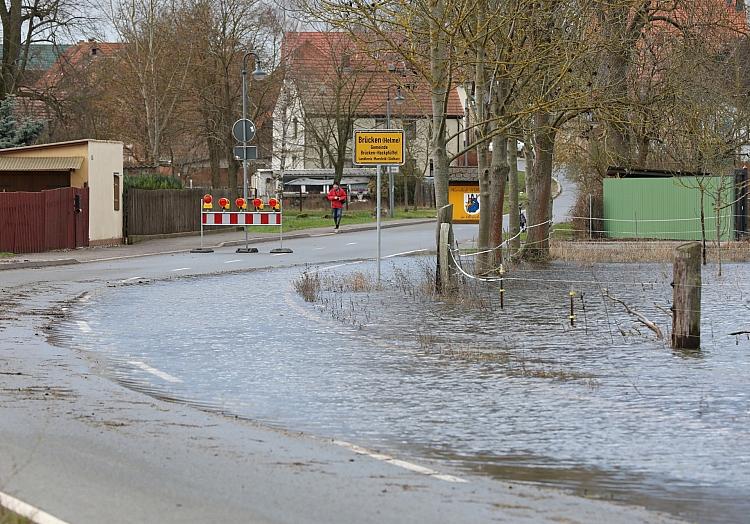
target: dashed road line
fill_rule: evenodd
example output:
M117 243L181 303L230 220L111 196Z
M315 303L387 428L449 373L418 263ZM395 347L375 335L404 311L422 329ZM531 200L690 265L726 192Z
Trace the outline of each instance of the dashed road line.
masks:
M17 514L37 524L67 524L66 522L51 515L33 506L7 494L0 492L0 505Z
M384 259L400 256L417 253L428 251L427 249L418 249L420 250L415 250L398 253L393 254L382 257Z
M136 367L168 382L175 383L182 383L182 380L174 376L160 370L152 367L140 361L128 361L128 364L132 365Z
M348 449L358 454L368 456L374 459L382 461L404 469L445 481L457 483L467 483L468 481L459 477L450 475L442 474L430 468L395 458L389 455L374 452L348 442L334 439L333 443L338 446Z
M345 245L355 245L358 243L356 242L350 242Z
M76 323L81 331L85 333L89 333L93 331L88 323L89 322L84 321L76 321Z
M338 264L333 265L324 267L319 269L318 271L324 271L336 268L345 266L359 264L363 262L361 261L353 261L355 262L350 262Z
M135 277L131 277L120 281L121 283L125 283L143 278L144 277L136 276Z
M187 267L182 267L184 268L177 268L170 271L172 272L176 272L189 270L191 268Z
M225 261L224 264L227 264L240 262L243 260L239 259L235 259L233 260Z

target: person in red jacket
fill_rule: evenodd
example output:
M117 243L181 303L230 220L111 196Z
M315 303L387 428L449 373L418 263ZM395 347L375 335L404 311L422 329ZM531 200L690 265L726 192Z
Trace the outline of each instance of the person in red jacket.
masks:
M338 233L343 211L343 207L347 197L346 191L337 184L335 182L328 193L327 198L331 203L332 210L335 227L334 231Z

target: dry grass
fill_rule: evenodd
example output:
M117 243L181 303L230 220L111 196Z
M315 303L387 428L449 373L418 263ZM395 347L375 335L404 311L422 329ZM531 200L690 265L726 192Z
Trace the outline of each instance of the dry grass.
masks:
M673 262L675 248L685 243L684 241L623 241L615 242L603 241L599 242L569 241L553 241L549 252L554 260L573 262L600 263L614 262L618 263L637 262ZM722 244L720 250L714 245L708 244L707 249L709 262L718 262L720 253L722 262L741 262L750 261L750 242L730 242Z
M321 286L320 276L317 272L311 273L306 271L302 273L299 279L294 281L293 284L295 289L303 298L307 302L315 302L319 299Z
M321 287L324 291L337 292L344 292L359 293L372 291L377 287L375 281L371 276L361 272L355 272L341 275L335 274L327 274L322 277L321 282Z

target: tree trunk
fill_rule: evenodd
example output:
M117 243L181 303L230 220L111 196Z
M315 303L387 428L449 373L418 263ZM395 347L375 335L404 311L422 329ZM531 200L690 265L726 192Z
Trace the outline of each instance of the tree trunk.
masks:
M11 0L9 9L6 1L1 9L2 13L2 42L3 48L1 77L2 85L2 90L0 93L0 98L4 99L6 96L15 94L17 87L21 51L22 25L22 2L19 0Z
M220 158L218 154L218 149L213 141L210 137L208 140L208 148L212 188L217 189L222 187L220 168Z
M430 19L430 64L432 85L431 102L433 114L432 121L432 135L431 140L436 207L440 208L448 204L448 183L449 167L446 138L446 102L449 92L449 56L445 32L440 22L445 19L445 0L435 0L432 9L433 15Z
M409 208L408 181L406 174L403 174L403 201L405 210L408 211Z
M524 249L524 257L528 259L543 260L549 258L549 237L551 214L551 197L552 165L555 135L555 131L551 126L552 118L550 114L545 112L537 112L534 116L534 147L535 157L533 169L530 176L527 175L527 185L529 192L528 223L529 223L527 239Z
M492 254L492 265L493 269L497 269L503 261L502 250L499 246L503 243L503 227L504 201L506 182L508 175L507 152L507 137L504 135L495 135L492 139L491 180L490 183L491 188L490 225L490 244L495 249Z
M422 180L421 176L415 176L414 195L413 201L416 208L424 207L424 192Z

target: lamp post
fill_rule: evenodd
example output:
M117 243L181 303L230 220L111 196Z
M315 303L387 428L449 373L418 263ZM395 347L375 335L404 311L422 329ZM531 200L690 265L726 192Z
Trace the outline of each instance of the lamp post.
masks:
M249 56L253 56L255 63L255 69L252 74L253 78L257 81L260 81L266 78L267 74L261 67L260 60L256 53L252 51L249 51L244 54L241 75L242 73L242 118L244 122L247 118L247 88L246 84L247 70L247 60ZM243 158L243 197L247 202L248 196L248 179L247 160ZM247 145L247 136L244 137L243 145ZM247 228L245 228L246 233L247 235Z
M405 99L402 93L400 85L389 85L387 88L386 115L386 125L387 129L391 129L391 88L394 87L396 88L395 100L398 105L402 104ZM394 184L394 176L390 166L388 166L389 182L389 215L392 219L394 216L395 205Z
M242 159L243 171L243 197L246 203L248 200L248 178L247 155L247 143L251 140L254 133L254 129L249 132L247 127L252 125L247 119L247 87L246 83L247 71L247 58L253 55L256 67L252 74L255 81L262 81L268 74L261 69L260 60L255 52L249 51L244 54L243 58L241 74L242 74L242 111L241 136L234 135L242 143L243 149ZM245 247L237 249L236 253L257 253L257 248L248 248L248 227L244 225Z

